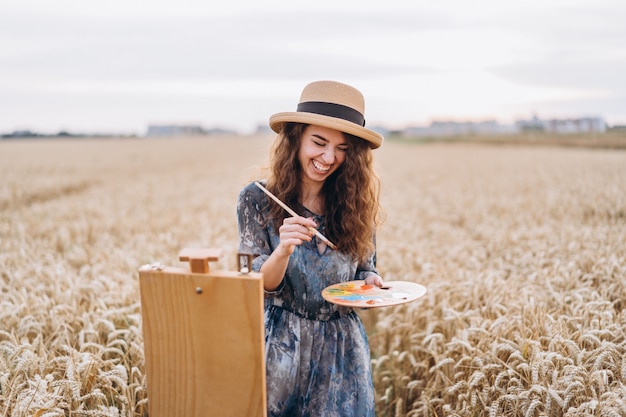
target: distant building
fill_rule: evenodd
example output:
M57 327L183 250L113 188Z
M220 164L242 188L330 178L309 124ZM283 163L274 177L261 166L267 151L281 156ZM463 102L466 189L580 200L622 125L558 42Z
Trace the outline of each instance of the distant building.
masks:
M273 131L268 124L257 124L255 132L255 134L260 135L267 135L275 133Z
M203 127L198 125L149 125L146 136L151 137L160 137L179 136L202 135L206 133Z
M539 131L551 133L567 134L580 133L604 133L607 129L607 125L605 121L602 117L589 117L577 118L559 119L541 120L536 115L530 120L523 120L517 121L516 125L523 131Z
M204 134L209 135L236 135L239 133L236 131L231 129L219 128L212 128L210 129L204 129Z
M429 126L421 127L410 127L405 129L403 133L405 136L424 137L464 136L482 134L502 134L515 133L519 130L516 126L508 125L502 125L494 120L486 120L488 121L476 122L437 121L432 122Z
M558 133L589 133L593 132L600 133L604 133L607 129L606 121L599 117L585 117L587 118L565 119L553 119L545 122L547 132Z
M534 116L529 120L517 120L516 125L520 131L527 132L541 132L545 131L544 121L540 120L536 115L532 115Z
M379 125L372 125L370 126L365 126L369 129L377 133L378 133L384 137L388 136L392 133L391 130L383 126Z

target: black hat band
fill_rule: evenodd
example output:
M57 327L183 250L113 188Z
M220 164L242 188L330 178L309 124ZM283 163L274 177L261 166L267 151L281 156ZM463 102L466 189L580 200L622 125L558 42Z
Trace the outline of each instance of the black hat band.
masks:
M297 109L298 112L302 112L313 113L342 119L356 124L361 126L365 126L365 120L363 115L358 111L350 107L335 103L323 102L303 102L298 104Z

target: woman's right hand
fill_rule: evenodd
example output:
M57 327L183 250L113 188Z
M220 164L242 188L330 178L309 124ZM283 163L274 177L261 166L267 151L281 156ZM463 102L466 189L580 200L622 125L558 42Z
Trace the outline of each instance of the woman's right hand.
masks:
M317 226L313 220L299 216L295 217L289 217L284 220L279 230L280 243L267 260L261 265L260 271L263 275L264 287L266 291L273 291L280 286L286 271L290 256L294 251L296 246L301 244L306 241L310 241L315 233L310 231L309 227L317 228Z
M297 245L301 245L303 242L311 240L315 233L310 228L316 229L317 225L312 219L299 216L295 217L289 217L285 218L279 230L280 243L276 250L282 255L287 257L291 255Z

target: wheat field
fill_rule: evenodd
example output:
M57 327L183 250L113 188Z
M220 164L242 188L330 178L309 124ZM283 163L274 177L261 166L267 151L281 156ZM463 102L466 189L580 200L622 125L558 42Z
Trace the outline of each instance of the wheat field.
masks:
M370 337L378 416L626 416L626 151L593 149L460 143L421 145L390 140L374 154L382 185L382 201L386 219L378 234L378 267L385 280L413 280L429 288L425 298L400 306L359 311ZM272 137L208 137L161 140L120 139L0 141L0 416L148 416L137 269L152 261L181 267L176 255L184 247L217 247L225 251L218 268L234 269L237 244L236 201L241 185L263 173Z

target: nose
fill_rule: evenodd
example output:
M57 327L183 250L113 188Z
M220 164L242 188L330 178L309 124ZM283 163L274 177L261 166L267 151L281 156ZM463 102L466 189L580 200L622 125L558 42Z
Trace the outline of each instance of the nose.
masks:
M327 147L324 151L322 155L322 159L324 163L329 164L333 163L335 160L335 153L334 149L331 148L333 147Z

